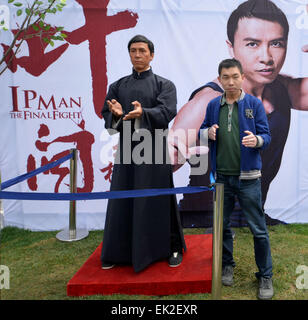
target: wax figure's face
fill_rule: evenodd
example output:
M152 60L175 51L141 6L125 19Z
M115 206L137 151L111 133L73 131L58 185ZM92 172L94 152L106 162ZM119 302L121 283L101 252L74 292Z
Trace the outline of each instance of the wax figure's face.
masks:
M287 42L284 38L283 27L277 22L272 22L256 18L243 18L239 20L237 29L234 36L234 42L233 46L228 40L227 42L231 56L235 58L241 62L245 76L245 78L253 84L257 85L270 83L275 80L282 67L285 60L287 44Z
M142 42L138 42L136 43L132 43L130 47L129 52L130 58L134 68L137 72L142 72L148 69L152 60L154 56L154 53L151 53L147 44L147 43Z
M227 95L231 95L233 96L239 94L242 87L242 84L244 77L241 73L238 67L231 67L229 68L222 68L222 69L219 76L219 80L221 84Z

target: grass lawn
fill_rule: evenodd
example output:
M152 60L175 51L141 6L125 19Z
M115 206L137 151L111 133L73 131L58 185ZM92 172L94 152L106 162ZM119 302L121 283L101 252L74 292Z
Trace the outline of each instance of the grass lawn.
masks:
M1 230L0 257L0 264L8 266L10 270L10 289L4 289L0 290L1 300L76 300L80 299L99 300L175 300L179 299L192 300L211 300L211 294L196 294L161 296L122 295L100 296L92 296L75 298L66 296L66 286L68 282L98 246L102 239L103 231L90 231L89 236L81 241L71 242L62 242L56 239L57 232L33 232L11 227L7 227ZM308 289L297 289L296 280L300 274L296 274L296 268L300 265L305 265L308 269L308 224L291 224L285 225L270 226L269 229L274 270L273 280L275 293L273 300L308 300ZM255 300L258 286L254 274L257 270L254 259L253 238L248 228L235 228L236 235L234 245L234 255L237 266L235 270L235 282L233 287L222 287L222 300ZM184 234L198 234L203 233L205 229L184 229Z

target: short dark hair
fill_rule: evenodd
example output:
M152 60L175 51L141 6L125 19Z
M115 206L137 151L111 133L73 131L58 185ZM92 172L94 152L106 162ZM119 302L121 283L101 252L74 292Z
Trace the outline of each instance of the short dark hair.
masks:
M234 35L238 27L238 23L240 19L245 18L257 18L273 22L278 22L282 27L284 31L284 37L287 42L289 30L289 25L286 17L282 10L277 7L272 1L268 0L249 0L239 5L237 9L232 12L228 20L227 27L227 32L228 38L232 45L234 44Z
M218 69L218 74L221 75L221 70L224 68L228 69L233 67L237 67L242 75L243 73L243 71L241 63L236 59L232 58L234 59L226 59L220 62Z
M151 54L154 53L154 46L153 42L144 36L142 35L136 35L129 41L128 46L128 51L130 51L130 48L131 44L139 42L143 42L147 44Z

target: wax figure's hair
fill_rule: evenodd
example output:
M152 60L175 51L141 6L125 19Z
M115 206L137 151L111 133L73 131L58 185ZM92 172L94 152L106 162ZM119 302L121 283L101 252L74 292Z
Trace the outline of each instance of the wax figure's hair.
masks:
M128 51L130 51L130 47L132 43L143 42L147 44L151 54L154 53L154 46L153 42L144 36L142 35L136 35L129 41L128 46Z
M218 67L218 74L221 75L221 70L224 68L228 69L233 67L237 67L242 75L243 73L243 71L241 63L237 59L233 58L231 59L226 59L220 62L219 66Z
M243 18L258 18L260 19L279 23L282 27L284 31L284 37L287 42L289 30L289 25L286 17L282 10L277 7L272 1L268 0L249 0L239 5L237 9L232 12L228 20L227 27L227 32L228 38L232 45L234 44L234 35L237 29L239 20Z

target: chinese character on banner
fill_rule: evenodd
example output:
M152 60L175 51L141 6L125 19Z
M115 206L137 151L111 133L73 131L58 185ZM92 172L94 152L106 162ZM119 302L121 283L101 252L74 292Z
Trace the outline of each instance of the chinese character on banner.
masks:
M106 173L104 177L105 180L110 182L111 184L111 179L114 165L113 162L109 161L107 166L99 170L103 173ZM115 145L111 147L114 152L112 155L113 159L113 161L115 160L115 156L118 146L118 144Z
M96 115L102 119L101 111L105 98L107 90L107 73L106 50L106 36L115 31L131 28L137 25L138 14L126 10L110 16L107 15L107 7L110 0L76 0L83 8L85 19L85 25L78 29L71 32L67 32L63 31L67 36L66 40L71 44L77 45L85 41L89 41L90 59L90 65L92 76L93 102Z
M46 124L41 124L38 133L38 139L35 143L36 148L41 152L47 152L50 145L58 142L65 143L73 143L78 151L79 159L82 165L83 173L84 179L83 177L84 186L81 188L77 186L77 193L87 192L91 192L93 189L94 180L93 165L91 154L92 144L95 142L93 134L84 129L84 119L78 125L82 130L66 136L61 136L49 142L44 142L39 139L49 136L50 132L49 128ZM59 190L59 187L64 178L69 174L69 167L60 167L58 166L43 173L46 174L58 175L59 177L55 185L54 191L56 194ZM52 157L49 161L44 154L41 158L41 167L49 163L57 160L63 157L69 153L71 149L66 149L52 156ZM29 172L36 169L36 161L33 155L29 154L27 161L27 172ZM37 175L27 180L29 188L34 191L38 190L37 179Z
M102 169L99 170L103 173L107 172L106 173L104 177L105 180L111 182L111 178L113 169L113 165L112 162L108 162L110 163L105 167Z
M31 37L31 33L36 32L30 28L30 37L26 39L29 51L29 56L25 56L18 58L11 55L6 56L6 64L12 59L9 69L16 73L18 65L34 76L39 76L64 53L64 51L68 48L69 44L78 45L85 41L89 41L90 59L90 65L92 77L93 102L96 115L102 119L101 110L107 91L107 73L106 50L106 36L113 32L134 27L137 23L138 18L137 14L127 10L119 12L112 16L107 15L107 6L111 0L76 0L83 8L85 19L85 25L71 32L63 31L61 32L67 35L66 41L68 42L48 52L44 52L48 44L41 40L41 37ZM49 29L47 33L43 32L41 35L49 37L56 33L56 27ZM1 44L5 51L9 47L5 44ZM18 30L11 30L15 35Z
M26 42L28 47L29 55L18 58L14 56L12 52L7 56L5 60L8 65L8 67L13 73L17 71L17 67L19 66L23 68L30 74L34 76L39 76L46 71L46 69L58 59L64 52L68 48L69 44L66 43L46 53L45 50L48 45L46 42L42 41L41 37L36 36L31 38L32 33L33 34L37 32L31 27L30 27L27 34ZM56 32L56 28L50 28L48 32L48 36L53 36ZM5 51L10 47L1 43L4 50ZM19 30L11 30L15 36ZM23 36L22 32L17 39L21 40ZM42 37L47 36L46 32L42 32ZM12 63L8 64L10 60Z

